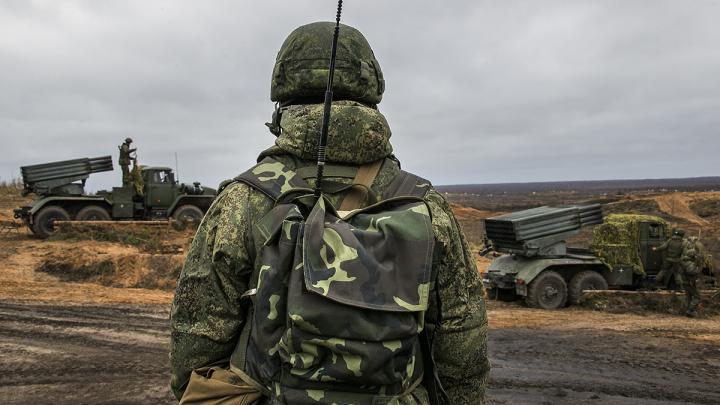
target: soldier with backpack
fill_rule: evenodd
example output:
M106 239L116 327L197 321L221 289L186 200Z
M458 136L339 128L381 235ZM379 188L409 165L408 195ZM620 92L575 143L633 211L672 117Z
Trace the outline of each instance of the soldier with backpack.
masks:
M489 371L487 355L487 321L481 281L473 255L447 202L428 181L402 170L391 146L389 125L378 109L385 86L381 69L366 39L358 30L342 24L337 45L337 62L329 126L320 195L314 192L317 177L316 157L324 112L323 98L335 23L312 23L294 30L281 46L272 76L271 99L278 104L269 130L276 135L275 145L261 153L256 166L226 183L198 229L177 286L171 313L171 387L183 404L345 404L368 405L393 404L482 404Z

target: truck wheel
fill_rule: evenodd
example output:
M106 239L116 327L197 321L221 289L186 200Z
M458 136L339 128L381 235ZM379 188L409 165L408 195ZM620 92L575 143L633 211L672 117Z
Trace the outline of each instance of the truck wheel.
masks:
M111 217L107 210L99 206L95 205L91 205L81 209L76 216L76 221L107 221L111 220Z
M582 292L585 290L604 290L608 289L608 283L602 275L595 271L590 270L586 271L583 271L575 275L571 280L569 288L569 299L571 304L578 304L582 296Z
M54 221L69 221L70 217L66 210L58 206L48 206L43 208L34 216L33 221L32 230L35 235L43 239L48 237L55 232L55 228L53 224Z
M543 272L539 275L530 283L526 300L527 305L534 308L551 309L557 309L561 308L566 304L567 298L567 284L561 275L554 271L548 270Z
M193 205L182 205L173 212L172 217L178 224L182 228L183 228L190 224L199 224L205 214L197 207Z

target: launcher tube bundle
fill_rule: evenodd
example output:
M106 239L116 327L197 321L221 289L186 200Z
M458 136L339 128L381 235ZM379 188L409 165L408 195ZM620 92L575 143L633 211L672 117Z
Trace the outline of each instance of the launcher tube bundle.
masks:
M113 164L110 156L103 156L101 157L76 159L21 167L21 171L24 187L24 194L34 193L39 195L43 195L51 192L59 188L81 180L83 186L86 179L93 173L109 171L113 171Z
M579 232L582 227L590 225L602 223L603 219L600 203L591 205L554 207L545 206L485 219L486 235L496 250L532 256L541 253L544 249L565 241L566 238Z

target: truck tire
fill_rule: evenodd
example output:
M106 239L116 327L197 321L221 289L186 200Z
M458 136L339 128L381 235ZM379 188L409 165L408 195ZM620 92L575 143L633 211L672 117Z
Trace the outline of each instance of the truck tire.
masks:
M604 290L608 289L608 284L604 277L598 272L590 270L586 270L575 275L571 280L569 287L569 299L571 304L578 304L582 296L582 291L587 290Z
M551 270L544 271L533 280L528 287L526 302L529 307L547 309L558 309L564 307L567 301L567 284L560 274Z
M67 211L61 207L57 206L46 206L38 211L35 215L33 219L32 231L37 236L44 239L48 237L55 232L53 221L69 221L70 217Z
M107 210L100 206L96 205L90 205L81 209L77 214L75 219L78 221L107 221L111 220L111 217Z
M202 219L204 215L201 209L193 205L181 205L173 212L172 217L177 223L179 225L180 229L184 229L187 225L192 224L198 225Z

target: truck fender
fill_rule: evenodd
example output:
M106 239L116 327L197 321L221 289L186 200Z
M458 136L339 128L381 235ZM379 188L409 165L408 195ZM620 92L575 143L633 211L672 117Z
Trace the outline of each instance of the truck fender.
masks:
M110 208L111 204L107 199L103 197L95 197L81 196L77 197L65 196L48 196L50 197L45 197L33 202L32 207L28 213L32 216L45 206L51 203L60 202L77 202L100 203L106 203Z
M181 205L189 204L194 205L201 209L204 213L208 209L215 197L214 195L182 195L177 197L173 203L170 206L167 211L168 216L172 216L175 209Z

